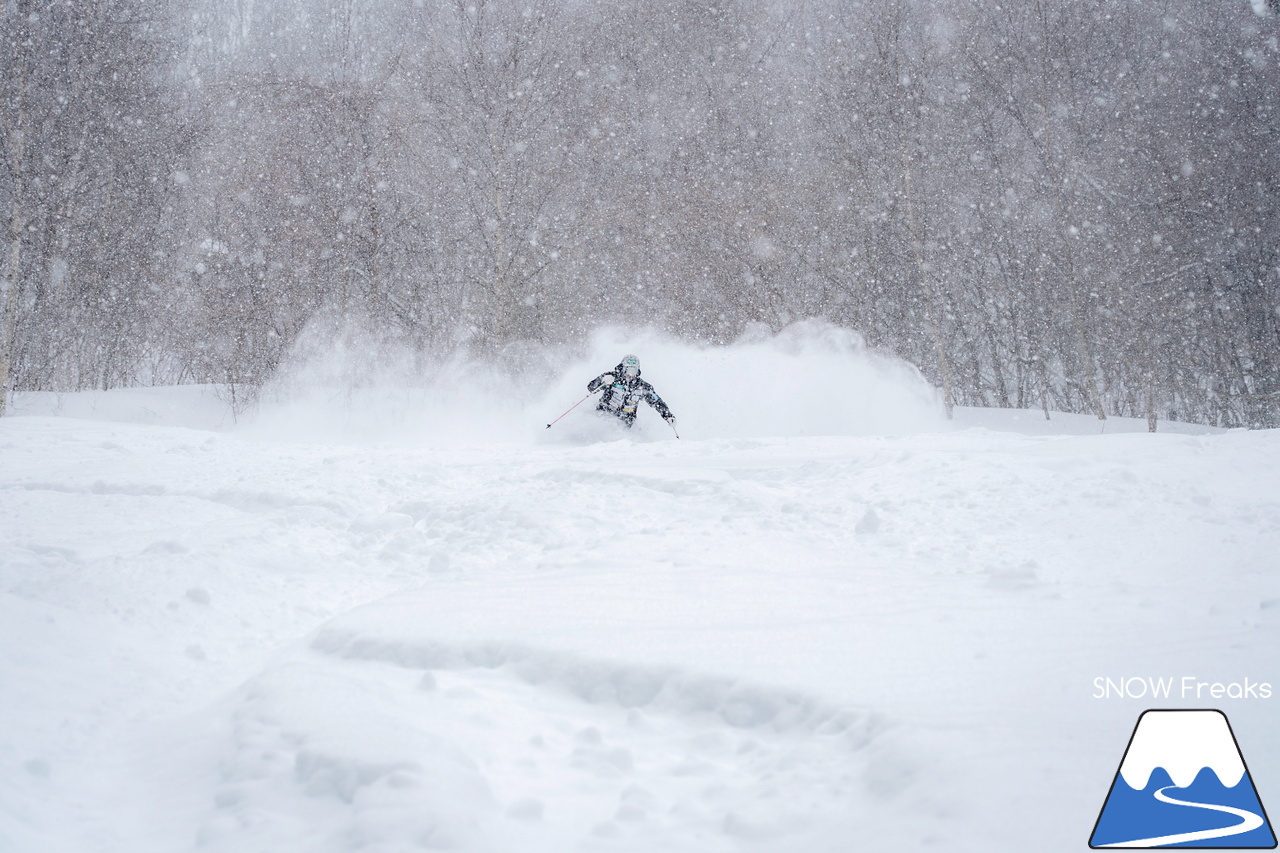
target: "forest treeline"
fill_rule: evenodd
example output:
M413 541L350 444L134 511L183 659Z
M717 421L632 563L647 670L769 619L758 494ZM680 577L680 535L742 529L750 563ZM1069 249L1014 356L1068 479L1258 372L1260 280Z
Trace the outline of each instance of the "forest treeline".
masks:
M1263 0L1017 0L814 0L807 2L648 0L7 0L0 20L3 108L0 388L43 391L212 381L251 389L270 379L306 328L338 335L353 322L432 356L463 353L515 363L608 325L639 324L705 343L727 343L748 329L822 317L917 365L952 404L1029 407L1256 427L1280 425L1280 19Z

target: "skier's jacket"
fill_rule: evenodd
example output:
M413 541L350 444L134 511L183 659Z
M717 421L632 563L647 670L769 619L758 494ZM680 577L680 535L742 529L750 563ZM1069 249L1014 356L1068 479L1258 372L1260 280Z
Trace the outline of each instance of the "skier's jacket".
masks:
M623 371L623 364L619 363L613 370L602 374L588 383L587 388L590 393L604 387L604 391L597 405L597 411L610 413L619 418L629 427L635 422L639 402L644 401L654 408L660 416L667 420L673 418L671 411L649 383L639 378L639 373L634 377L626 377Z

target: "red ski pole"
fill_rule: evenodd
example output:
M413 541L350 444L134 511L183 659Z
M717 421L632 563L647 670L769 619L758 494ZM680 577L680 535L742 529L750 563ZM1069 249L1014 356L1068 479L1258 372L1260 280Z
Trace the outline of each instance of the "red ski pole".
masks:
M589 393L554 420L545 426L549 428L565 416L571 411L591 396L592 392Z

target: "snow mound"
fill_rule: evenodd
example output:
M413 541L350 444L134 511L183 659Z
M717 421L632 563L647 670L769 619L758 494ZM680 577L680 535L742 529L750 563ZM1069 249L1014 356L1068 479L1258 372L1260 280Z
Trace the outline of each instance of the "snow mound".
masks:
M852 749L865 748L878 724L872 715L854 709L831 706L795 690L747 683L733 678L687 672L676 666L628 663L593 658L518 642L495 640L459 644L423 636L387 638L338 627L326 627L316 634L311 649L344 660L383 662L425 671L465 671L470 669L501 671L522 682L572 697L592 705L612 705L624 709L641 709L663 714L696 716L741 729L763 727L779 733L798 731L846 736Z

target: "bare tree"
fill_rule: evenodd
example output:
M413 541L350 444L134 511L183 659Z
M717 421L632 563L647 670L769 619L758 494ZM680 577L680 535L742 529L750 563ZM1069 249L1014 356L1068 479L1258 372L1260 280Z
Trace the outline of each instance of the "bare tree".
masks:
M0 390L16 384L27 387L106 386L135 378L141 348L150 330L138 307L157 271L152 251L168 188L162 180L170 135L165 125L157 72L167 26L147 5L127 0L101 0L49 5L16 0L0 9L0 37L4 51L0 69L6 154L0 174L0 196L8 217L0 341Z
M520 339L543 339L540 318L544 299L539 287L547 271L573 245L574 218L561 205L579 180L573 173L585 117L574 100L582 70L575 52L573 17L555 3L526 8L487 0L455 2L446 13L436 9L438 32L445 34L416 69L413 82L421 93L421 120L431 147L420 151L419 169L427 182L424 191L436 198L446 219L436 225L447 233L454 282L460 313L456 319L471 329L474 341L485 351L495 352Z

